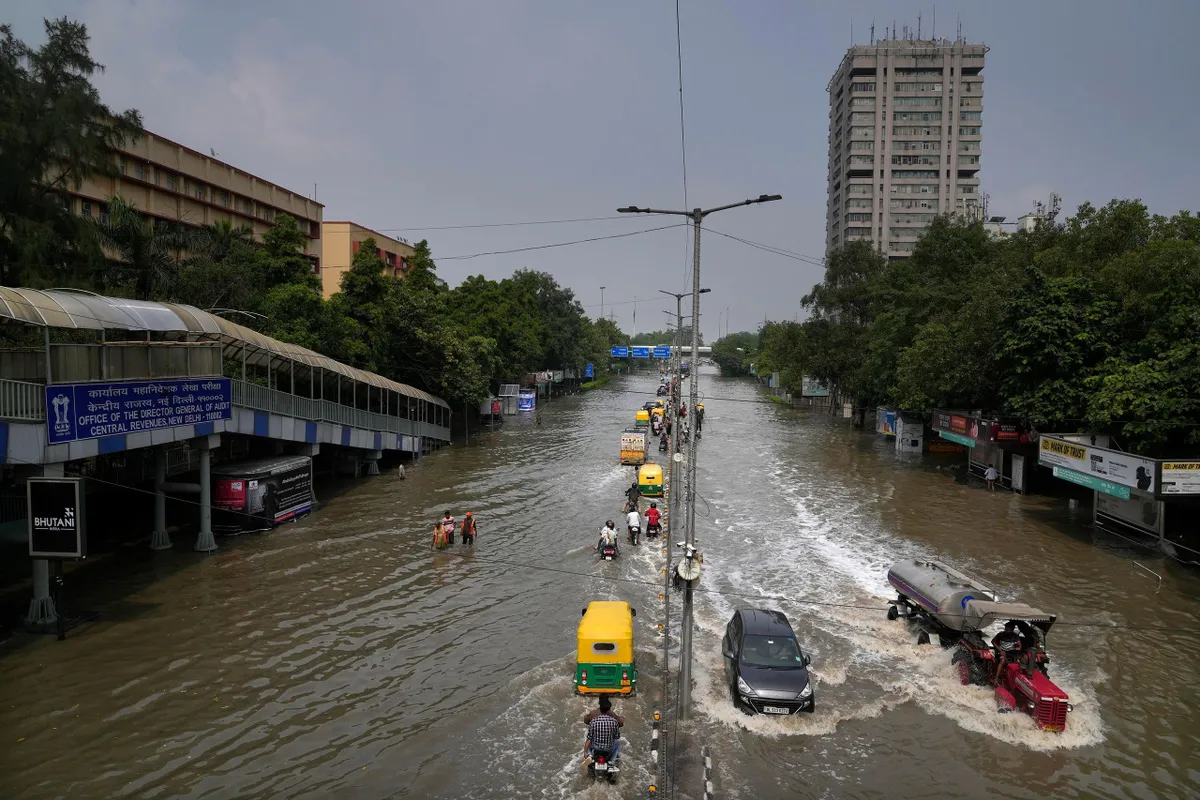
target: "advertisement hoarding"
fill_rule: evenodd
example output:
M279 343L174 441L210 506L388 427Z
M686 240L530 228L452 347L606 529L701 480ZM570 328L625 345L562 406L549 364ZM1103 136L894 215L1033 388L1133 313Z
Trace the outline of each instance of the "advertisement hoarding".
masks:
M177 379L107 383L53 384L45 387L48 445L229 419L232 419L232 380L225 378L184 378Z
M520 390L518 397L518 411L532 411L535 409L537 392L534 390Z
M1114 450L1078 443L1046 435L1042 435L1039 442L1039 463L1071 470L1125 487L1152 494L1155 490L1155 461Z
M592 363L588 363L585 368L584 373L584 378L594 378L594 366Z
M1117 484L1111 481L1089 474L1058 466L1054 466L1052 470L1054 477L1071 482L1102 493L1110 494L1127 500L1131 494L1129 488Z
M1126 524L1151 534L1156 534L1158 530L1159 501L1151 494L1131 490L1130 497L1126 500L1103 493L1096 495L1096 512L1121 521Z
M57 559L86 557L86 540L83 478L59 478L29 477L27 481L27 509L30 556L34 558Z
M801 397L828 397L830 393L826 384L814 378L805 375L802 379L802 386Z
M1160 486L1160 495L1195 495L1200 494L1200 461L1161 461Z
M213 506L225 513L214 516L213 529L230 532L269 528L312 511L312 477L311 460L304 455L246 462L223 464L213 470Z
M889 436L896 436L896 412L882 407L877 408L876 425L877 433Z

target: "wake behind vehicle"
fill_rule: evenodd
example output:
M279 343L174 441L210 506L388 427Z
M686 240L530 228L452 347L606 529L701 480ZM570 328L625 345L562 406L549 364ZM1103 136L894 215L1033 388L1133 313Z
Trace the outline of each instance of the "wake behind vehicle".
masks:
M789 622L783 612L761 609L740 609L728 623L722 643L725 671L734 705L747 713L781 715L813 712L816 706L808 668L812 660L802 652Z
M634 635L633 620L637 611L624 601L591 601L584 610L577 631L577 663L575 677L575 691L580 694L631 694L636 691L638 677L634 649Z
M1055 732L1065 731L1067 714L1073 709L1067 694L1049 679L1045 637L1057 616L1020 603L998 603L994 592L977 580L937 561L907 560L892 565L887 578L898 593L897 599L889 602L888 619L904 618L913 621L919 629L918 644L929 643L931 635L937 635L942 646L955 649L950 661L957 666L962 684L992 687L998 712L1018 710L1030 715L1040 730ZM1015 632L1003 643L1000 636L988 643L982 631L998 621L1011 621Z

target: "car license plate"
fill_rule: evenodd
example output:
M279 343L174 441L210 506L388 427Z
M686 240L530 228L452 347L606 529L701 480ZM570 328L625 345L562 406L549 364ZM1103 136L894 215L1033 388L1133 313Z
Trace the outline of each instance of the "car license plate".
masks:
M773 714L790 714L790 709L782 707L770 706L763 706L764 713Z

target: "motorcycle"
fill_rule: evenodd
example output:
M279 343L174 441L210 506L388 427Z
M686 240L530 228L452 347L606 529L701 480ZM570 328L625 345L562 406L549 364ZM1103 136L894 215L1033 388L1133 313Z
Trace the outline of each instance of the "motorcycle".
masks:
M619 772L618 761L611 761L611 751L596 749L593 754L593 758L587 769L589 777L597 781L605 780L611 784L615 783Z
M659 438L659 451L666 451L668 448L668 440L665 435Z
M618 554L617 546L613 543L607 543L600 546L598 551L600 558L606 561L612 561Z
M661 535L662 528L661 527L661 523L647 523L647 536L653 538Z
M628 530L629 541L633 545L638 545L640 536L640 526L627 526Z

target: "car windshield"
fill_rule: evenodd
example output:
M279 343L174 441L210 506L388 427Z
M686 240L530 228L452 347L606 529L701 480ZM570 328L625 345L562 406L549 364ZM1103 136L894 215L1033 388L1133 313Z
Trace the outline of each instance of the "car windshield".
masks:
M803 657L795 639L791 637L756 635L747 635L744 640L741 656L742 663L750 667L767 668L803 668Z

